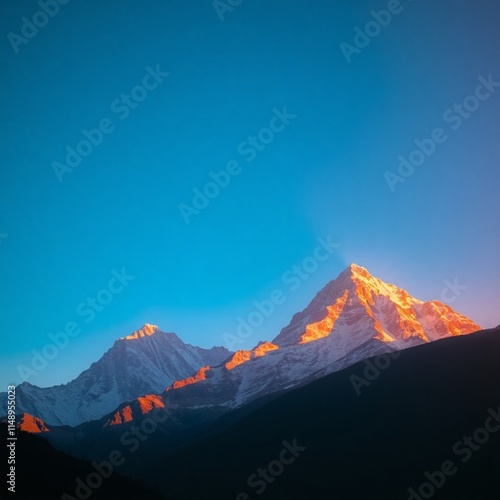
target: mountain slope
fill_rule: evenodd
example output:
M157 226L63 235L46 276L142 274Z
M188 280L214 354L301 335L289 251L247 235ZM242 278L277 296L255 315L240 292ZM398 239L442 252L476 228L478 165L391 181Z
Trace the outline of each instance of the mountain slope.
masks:
M238 351L218 366L204 366L184 379L175 381L161 394L143 397L121 405L98 423L100 429L124 426L122 432L146 418L154 408L164 408L171 416L165 426L172 435L185 431L191 426L205 425L223 414L266 396L289 390L350 366L359 361L378 354L391 353L443 337L466 334L481 329L478 325L439 302L424 303L413 298L406 292L370 276L365 269L352 265L320 291L307 308L293 317L291 323L271 342L262 342L252 351ZM96 424L89 426L83 425L76 434L82 436L81 444L71 443L74 448L86 447L86 452L96 434Z
M404 290L375 278L365 268L352 264L335 279L330 282L319 292L306 309L294 316L291 322L272 342L282 347L306 343L329 336L344 337L344 331L349 330L348 338L341 338L347 345L343 346L344 351L350 351L359 336L366 338L366 331L375 332L372 338L396 346L408 347L406 341L411 340L415 344L432 341L449 336L464 334L479 330L479 326L467 318L453 311L449 306L437 301L423 302L414 298Z
M454 311L448 306L437 301L423 302L412 297L405 291L371 276L366 269L353 264L319 292L306 309L294 316L291 321L272 342L261 343L252 351L238 351L221 366L204 367L202 371L184 380L177 381L168 388L164 396L172 404L188 407L196 407L206 405L220 405L227 408L236 408L258 397L291 388L304 382L334 372L375 354L400 350L447 337L467 334L480 330L480 326Z
M220 363L232 353L222 347L204 349L186 344L174 333L167 333L152 325L144 325L144 327L128 336L120 339L98 361L68 384L46 388L40 388L26 382L16 387L17 410L33 415L52 425L77 425L83 422L100 418L119 406L122 402L131 400L145 394L161 392L174 381L187 377L204 365ZM0 394L1 412L6 415L6 393Z
M25 413L17 416L17 428L22 431L27 432L34 434L45 432L49 432L50 428L40 419L29 414Z
M456 467L454 474L447 476L441 489L434 487L436 499L462 499L489 500L500 497L500 487L497 480L500 437L500 415L498 364L500 357L500 328L461 337L449 338L406 350L390 363L358 396L353 386L354 377L364 377L368 362L362 362L283 395L247 415L245 407L228 414L233 423L223 427L224 416L206 432L207 437L170 456L161 455L161 450L136 455L133 460L143 464L142 476L158 486L167 485L172 498L241 499L260 498L278 499L386 500L410 498L409 487L417 491L423 482L430 482L423 473L439 471L445 461L451 460ZM303 448L292 463L279 465L281 457L291 460L291 453L282 454L285 442ZM493 414L498 416L489 422L499 432L491 432L485 442L483 434L477 432ZM466 446L463 441L465 436L479 436L482 444L473 441L474 448Z
M184 344L176 335L163 332L150 325L120 340L97 362L70 384L44 389L25 384L18 387L18 409L36 416L51 425L76 425L89 420L103 419L103 425L119 425L143 418L147 413L142 406L152 401L182 415L178 424L184 428L185 410L198 415L203 422L207 420L200 409L209 408L210 415L215 416L266 395L284 391L339 370L373 355L396 351L446 337L467 334L481 329L475 323L438 301L422 302L412 297L405 291L371 276L365 268L352 264L335 279L326 285L303 311L297 314L272 342L263 342L251 351L239 351L231 355L224 347L205 350Z

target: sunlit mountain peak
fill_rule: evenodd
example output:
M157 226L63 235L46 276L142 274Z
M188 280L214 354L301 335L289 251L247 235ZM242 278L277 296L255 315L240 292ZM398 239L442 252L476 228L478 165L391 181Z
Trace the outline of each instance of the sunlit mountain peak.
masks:
M121 338L121 340L132 340L153 335L156 331L160 331L160 328L158 326L146 323L139 329L135 331L131 334L125 337Z

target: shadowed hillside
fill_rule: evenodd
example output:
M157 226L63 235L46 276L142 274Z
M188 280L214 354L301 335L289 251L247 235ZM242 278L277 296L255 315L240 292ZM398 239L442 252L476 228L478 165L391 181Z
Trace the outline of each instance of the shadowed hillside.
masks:
M408 487L417 490L426 479L424 473L437 471L447 459L453 461L454 471L434 493L434 499L500 499L500 485L498 481L498 454L500 447L500 432L486 435L487 443L473 445L477 451L465 451L464 437L477 435L484 441L484 433L474 434L493 413L500 414L500 387L498 369L500 357L500 329L495 329L466 336L447 339L404 351L368 385L361 387L358 397L352 383L353 375L363 377L367 365L363 362L279 397L225 428L218 422L212 430L215 434L164 459L148 457L151 466L148 474L153 481L169 485L169 491L174 499L295 499L384 500L409 498ZM295 438L297 446L306 448L275 477L269 473L268 464L277 473L282 467L277 463L284 448L283 441L293 444ZM259 468L265 469L271 481L257 477ZM255 473L250 486L246 481ZM284 456L289 462L291 454Z
M16 434L16 490L12 498L27 500L70 500L88 498L92 500L131 499L160 500L165 497L160 496L144 486L142 482L113 473L105 479L98 480L96 470L89 462L76 459L56 450L45 440L37 436L18 430ZM101 480L101 486L90 490L90 494L83 488L79 497L76 492L77 486L76 479L80 478L85 483L90 473L94 474L92 481L96 484ZM7 426L3 422L0 426L1 441L6 444ZM1 498L7 498L7 491ZM7 485L3 487L6 492ZM8 465L3 465L4 470ZM7 477L5 471L3 477ZM7 462L6 457L3 464Z

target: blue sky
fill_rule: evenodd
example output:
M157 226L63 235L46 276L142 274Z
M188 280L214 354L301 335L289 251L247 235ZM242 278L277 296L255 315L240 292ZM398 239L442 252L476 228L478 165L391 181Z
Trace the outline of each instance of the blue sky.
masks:
M0 8L1 106L0 235L0 275L1 385L20 382L18 365L31 366L34 350L41 351L55 334L74 321L80 331L29 382L43 386L68 382L99 357L118 338L149 322L176 333L186 342L206 347L225 344L223 333L235 334L239 316L245 318L277 288L287 298L238 348L250 348L262 339L271 339L324 285L353 261L367 268L372 274L402 287L421 300L440 299L447 282L461 285L451 305L486 328L500 324L498 279L499 273L500 89L491 84L482 101L467 100L471 113L452 108L475 93L482 77L500 83L500 63L498 59L500 4L492 0L430 2L362 2L287 0L244 0L220 19L211 1L68 1L33 36L19 42L25 19L45 23L37 1L3 2ZM178 206L192 206L195 189L203 191L211 180L210 173L225 170L229 162L237 162L238 174L187 223ZM329 238L340 246L292 291L282 275L313 255L319 238ZM370 11L390 7L398 11L368 44L345 57L341 43L354 44L355 35L374 19ZM398 174L399 154L407 158L437 127L447 136L410 176ZM56 174L53 163L65 164L68 147L76 149L87 132L104 122L107 132L76 167ZM80 305L96 295L108 302L91 317ZM122 288L112 275L123 271L133 278ZM404 181L389 185L385 176L388 170ZM294 117L278 122L272 118L286 113Z

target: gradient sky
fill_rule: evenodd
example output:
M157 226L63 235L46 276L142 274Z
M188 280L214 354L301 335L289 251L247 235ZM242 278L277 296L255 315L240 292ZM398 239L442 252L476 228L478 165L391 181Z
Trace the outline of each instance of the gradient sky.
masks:
M1 386L20 382L18 364L31 365L32 353L49 343L48 334L63 330L68 322L76 322L81 331L30 383L42 386L68 382L100 357L118 339L148 322L177 333L186 342L205 347L224 344L223 333L235 333L238 315L245 317L275 289L282 289L287 299L239 348L250 348L263 339L272 339L313 296L352 261L384 280L399 285L421 300L440 299L447 279L463 287L451 305L486 328L500 324L499 253L500 87L454 130L443 118L445 111L475 92L480 75L500 82L499 37L500 3L495 0L401 2L402 11L347 63L339 44L353 42L356 26L362 29L372 18L370 10L386 9L387 1L245 0L220 20L210 0L69 2L15 52L8 33L21 34L24 15L30 21L40 8L36 1L7 1L0 5L1 109L0 236L0 275ZM426 139L438 126L447 132L447 140L392 192L383 173L397 171L399 154L408 157L416 139ZM186 225L178 204L191 204L195 187L201 190L210 179L209 172L223 170L230 161L238 161L242 172ZM107 117L114 128L75 169L58 180L51 164L65 161L66 146L75 147L83 138L82 129L93 129ZM281 280L284 273L313 254L319 237L330 238L341 246L294 290ZM113 270L123 270L136 278L88 323L76 308L108 286ZM276 108L297 116L249 163L239 144L268 126ZM148 66L170 74L122 120L113 103L143 81Z

